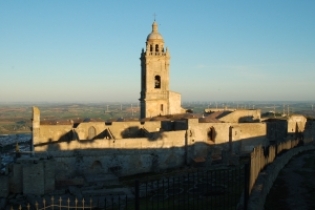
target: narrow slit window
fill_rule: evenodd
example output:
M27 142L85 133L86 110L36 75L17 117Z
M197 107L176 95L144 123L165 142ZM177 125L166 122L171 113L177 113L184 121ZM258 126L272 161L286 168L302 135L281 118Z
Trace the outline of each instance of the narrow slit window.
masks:
M164 109L164 107L162 103L160 106L160 110L163 111Z
M215 131L214 127L210 127L207 134L208 136L208 140L215 142L216 135L216 131Z
M156 75L158 76L155 76L155 88L157 89L161 88L161 80L160 76Z

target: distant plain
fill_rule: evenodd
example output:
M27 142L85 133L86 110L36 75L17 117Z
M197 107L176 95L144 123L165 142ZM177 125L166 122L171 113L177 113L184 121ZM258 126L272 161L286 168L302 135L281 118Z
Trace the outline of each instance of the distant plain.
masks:
M0 106L0 134L6 134L31 133L32 110L32 106L40 107L41 121L57 121L72 120L87 121L91 120L98 121L135 120L138 119L140 110L139 104L135 103L52 103L42 103L38 104L24 103L2 103ZM309 118L315 118L315 102L263 102L257 102L253 101L247 102L198 102L187 102L183 103L183 107L187 109L192 109L194 113L202 114L206 108L223 108L256 109L261 109L262 115L264 117L280 117L288 114L302 114Z

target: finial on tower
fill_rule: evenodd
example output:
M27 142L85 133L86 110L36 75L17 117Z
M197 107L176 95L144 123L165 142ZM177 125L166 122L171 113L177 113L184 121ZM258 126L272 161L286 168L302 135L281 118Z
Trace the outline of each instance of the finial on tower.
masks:
M156 13L153 14L154 18L154 21L156 21L156 15L157 17Z

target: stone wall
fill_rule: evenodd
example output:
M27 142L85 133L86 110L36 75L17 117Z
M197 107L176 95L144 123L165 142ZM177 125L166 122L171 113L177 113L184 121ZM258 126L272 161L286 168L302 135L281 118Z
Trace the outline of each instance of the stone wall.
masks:
M57 173L57 180L69 179L77 174L84 175L87 171L95 173L99 172L104 173L114 172L122 176L181 166L185 164L191 164L193 159L202 158L205 160L221 158L223 154L239 155L244 152L248 153L255 147L259 145L265 146L269 145L270 140L281 141L286 138L287 122L283 121L270 127L267 122L238 123L240 117L251 112L252 120L260 117L260 110L236 110L234 114L229 117L230 121L238 121L229 123L200 123L198 119L188 119L175 121L117 122L108 123L102 122L83 122L78 125L41 125L34 139L36 155L45 157L52 156L56 159L58 167L56 169ZM310 131L307 135L309 140L314 138L314 126L309 124ZM50 190L54 183L46 183L45 191ZM294 124L297 120L303 122L302 118L298 117L291 120ZM53 172L53 165L51 169Z
M235 153L240 153L244 151L249 151L253 148L258 145L268 145L269 141L267 137L267 128L266 123L204 123L198 123L198 121L194 119L189 120L189 130L194 141L195 142L204 142L208 144L222 145L223 149L229 150L230 148L229 142L233 142L233 149ZM212 139L210 135L211 129L214 134L212 134Z
M277 157L273 163L271 165L267 166L266 170L260 173L251 192L248 204L248 209L251 210L263 210L264 208L264 204L267 196L274 182L282 168L287 164L292 157L302 152L313 150L315 149L315 147L313 144L309 145L295 148L288 151L279 157Z
M184 110L181 106L181 94L176 92L170 91L169 92L169 113L167 114L176 114L185 113L185 108Z
M9 180L9 192L16 194L20 193L27 194L43 195L44 193L49 192L55 190L55 159L40 159L37 157L22 157L18 159L14 163L9 166L10 170L9 175L10 179Z
M185 148L179 147L171 147L173 148L157 149L152 148L144 149L138 149L120 150L118 151L114 149L94 150L63 151L61 154L60 151L52 151L48 152L49 155L53 155L57 165L56 172L56 181L67 180L78 176L85 177L86 175L95 173L99 174L114 173L119 176L125 176L140 173L142 173L163 170L169 168L174 168L182 166L185 164L186 158ZM39 152L37 155L41 155Z
M9 177L6 175L0 175L0 198L3 197L7 197L9 194Z
M305 129L306 124L307 120L307 118L302 115L292 115L288 120L288 133L290 133L303 132Z
M91 141L80 141L62 142L55 145L42 145L36 146L37 156L54 156L58 163L57 171L70 175L74 174L76 170L85 171L89 171L93 164L97 161L99 162L104 173L110 172L111 168L119 168L119 175L128 175L137 173L148 172L154 168L158 169L162 169L182 166L185 161L185 147L186 142L185 138L186 130L182 131L173 131L165 133L161 132L152 133L150 138L140 138L111 140L103 139L98 139Z
M43 162L35 162L31 163L23 165L23 194L28 194L43 195L45 191L44 182L44 171Z
M11 192L16 194L18 193L22 193L23 186L22 179L22 165L19 163L15 164L14 164L9 167L10 168L9 171L11 171L9 182L10 193Z
M47 159L49 160L44 160L44 189L45 193L54 191L55 189L55 177L56 163L54 159Z
M288 126L288 122L285 120L273 120L275 119L266 122L267 126L267 137L271 142L276 143L282 142L288 140L290 140L290 137L289 139L287 134Z
M305 143L309 143L315 141L315 121L311 120L308 120L305 126L305 128L303 140Z
M260 109L238 109L218 119L221 120L219 121L230 123L234 123L253 122L258 122L260 121L261 111Z
M148 132L155 132L161 130L161 122L154 121L150 122L142 122L138 121L132 122L114 122L106 124L105 122L85 122L81 123L75 128L71 125L41 125L38 133L32 135L38 135L33 137L34 141L34 145L38 145L42 144L51 143L58 141L66 142L77 139L80 140L91 140L97 138L102 139L108 135L107 133L104 133L107 129L114 139L133 138L140 137L141 133L140 132L141 129L144 129ZM91 135L90 129L92 128L94 130L94 134Z
M35 145L36 156L52 156L56 159L58 167L56 170L56 181L70 180L76 176L84 177L87 172L104 173L114 173L120 176L123 176L172 168L180 167L186 164L192 164L195 159L212 160L220 159L222 155L228 151L232 154L239 154L258 145L266 145L270 142L266 137L267 131L265 123L248 123L244 124L236 123L199 123L199 119L189 119L180 121L148 122L115 122L111 123L99 122L85 122L80 124L75 128L68 125L42 125L40 131L42 138L47 141L41 140L42 143ZM107 130L112 134L111 138L103 137L102 133ZM76 134L77 138L71 139L68 130ZM144 137L137 137L141 130L145 130ZM89 130L93 127L95 137L91 136Z

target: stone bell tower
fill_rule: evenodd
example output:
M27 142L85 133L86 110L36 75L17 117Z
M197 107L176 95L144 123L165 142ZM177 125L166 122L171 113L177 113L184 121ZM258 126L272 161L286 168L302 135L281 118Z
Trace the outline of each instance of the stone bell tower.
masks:
M142 49L141 58L140 56L141 64L141 88L140 105L141 109L140 114L140 118L145 118L152 117L160 115L165 115L177 113L182 112L182 108L180 106L181 101L180 94L169 91L169 73L170 55L167 49L168 48L164 48L164 41L162 35L158 31L158 25L155 20L152 25L152 32L147 36L146 45L146 50Z

